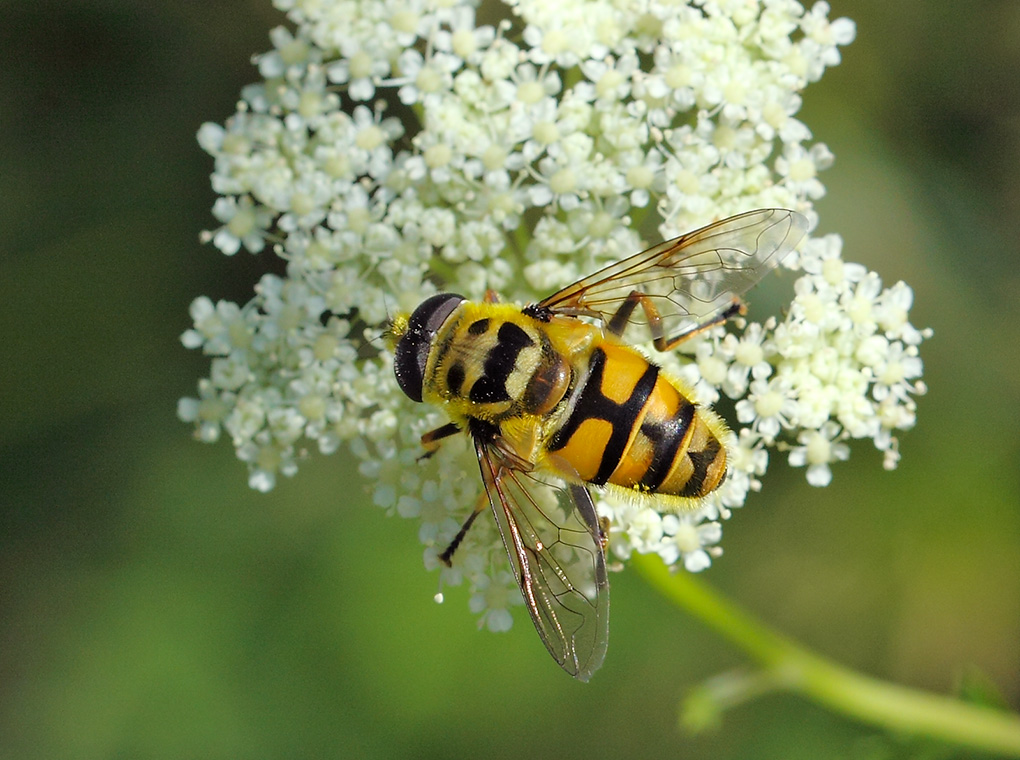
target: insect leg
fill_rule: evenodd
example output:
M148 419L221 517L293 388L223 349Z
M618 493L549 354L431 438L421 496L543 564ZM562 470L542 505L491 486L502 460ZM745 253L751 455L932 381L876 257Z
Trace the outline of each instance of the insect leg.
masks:
M443 553L439 556L439 560L448 567L452 566L452 556L463 540L474 521L485 508L493 504L493 495L494 489L498 488L497 481L498 475L489 456L487 445L475 437L475 447L480 466L483 483L483 492L479 497L473 510Z
M421 443L426 452L417 459L421 460L428 459L438 450L442 440L460 432L460 430L455 423L449 422L442 426L427 432L421 436Z
M693 336L744 312L745 308L742 302L735 298L729 306L710 318L670 338L665 335L661 318L652 299L642 292L635 290L630 293L610 320L606 329L614 335L622 335L636 307L640 305L646 316L655 348L659 351L668 351Z
M658 351L668 351L690 338L717 325L721 324L734 317L746 313L746 306L738 299L734 299L730 305L710 318L680 333L672 338L667 339L662 334L661 324L659 324L659 335L656 336L653 329L653 343ZM654 310L654 306L649 303L645 308L647 314L649 308ZM649 316L650 325L653 319Z
M479 498L473 511L465 521L453 539L444 551L439 555L439 559L446 567L452 567L452 557L455 552L465 537L472 524L479 514L483 512L489 504L486 494L483 493Z
M637 305L648 301L647 297L639 291L633 290L623 302L607 324L606 329L612 334L618 336L622 335ZM657 311L655 311L655 318L657 324L660 320ZM652 324L652 315L648 314L650 325ZM649 307L645 306L646 315ZM661 323L658 330L661 334ZM652 327L653 335L656 329Z
M503 499L500 483L501 474L505 472L507 464L522 472L528 472L535 466L521 458L517 454L494 439L486 443L480 443L476 437L475 443L477 455L480 463L484 489L473 510L449 545L439 557L440 561L447 566L451 566L452 556L463 540L477 516L491 504L494 508L493 493ZM492 456L498 457L499 463L493 463ZM443 428L432 431L438 434Z

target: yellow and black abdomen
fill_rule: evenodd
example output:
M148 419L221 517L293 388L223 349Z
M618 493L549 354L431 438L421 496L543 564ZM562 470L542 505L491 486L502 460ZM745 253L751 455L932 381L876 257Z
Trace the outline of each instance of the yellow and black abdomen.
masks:
M572 391L565 414L547 440L546 451L568 461L584 481L597 485L611 484L641 493L666 495L694 499L705 496L717 488L726 473L726 452L721 440L725 433L725 426L714 414L695 405L654 365L633 349L615 342L601 341L591 351L586 375Z

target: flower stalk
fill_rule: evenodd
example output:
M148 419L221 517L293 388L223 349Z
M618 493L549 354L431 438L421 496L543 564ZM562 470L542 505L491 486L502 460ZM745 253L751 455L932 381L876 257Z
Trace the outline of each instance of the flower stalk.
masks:
M721 635L751 657L767 674L762 678L752 679L746 684L753 693L761 693L763 683L797 694L849 718L898 734L926 737L982 751L1020 757L1020 716L891 683L858 673L810 651L766 626L691 574L671 571L659 560L647 555L632 558L630 565L659 593Z

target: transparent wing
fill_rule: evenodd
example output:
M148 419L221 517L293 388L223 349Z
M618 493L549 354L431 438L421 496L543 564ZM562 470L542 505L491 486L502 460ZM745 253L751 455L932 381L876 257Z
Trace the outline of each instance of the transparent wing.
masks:
M609 589L601 532L596 512L590 496L583 486L572 484L556 485L514 466L495 445L476 440L475 445L488 498L524 599L537 631L552 656L563 669L581 681L587 681L603 662L608 644Z
M665 335L670 335L687 329L726 306L749 289L777 265L797 244L807 230L807 219L798 213L783 209L759 209L728 218L663 243L607 267L544 299L538 305L556 313L597 317L606 323L635 289L648 296L661 317ZM630 322L645 323L646 317L643 309L636 309Z

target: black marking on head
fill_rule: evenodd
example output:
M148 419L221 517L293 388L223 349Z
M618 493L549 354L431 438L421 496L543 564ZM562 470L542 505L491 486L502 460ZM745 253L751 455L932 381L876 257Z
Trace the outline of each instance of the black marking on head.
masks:
M465 299L460 295L446 293L434 295L422 302L412 314L408 321L407 330L397 343L394 356L394 372L399 386L408 397L417 402L422 402L424 375L429 352L436 333L455 308Z
M486 333L489 327L489 318L482 318L472 323L467 330L468 334L473 335L480 335Z
M671 470L675 459L694 416L695 410L694 404L681 398L681 405L673 417L664 421L650 421L646 419L640 429L653 444L653 455L651 463L640 481L640 488L655 493Z
M465 371L463 365L459 362L453 362L447 371L447 385L450 392L454 395L460 395L465 376Z
M691 477L679 495L689 497L695 497L704 495L702 490L708 469L716 459L721 447L718 440L712 437L707 442L704 448L698 451L692 451L688 450L687 455L693 467L693 471Z
M598 471L590 482L596 485L604 485L622 460L632 429L654 388L660 368L651 363L635 385L632 394L622 403L617 403L604 396L601 389L607 354L598 347L592 353L589 369L589 373L575 405L564 425L555 433L550 443L549 450L556 451L566 446L583 422L589 419L599 419L609 422L612 428L610 438L603 452Z
M497 342L489 351L483 365L483 374L473 384L468 394L469 401L480 403L494 403L510 401L511 398L506 388L506 383L515 366L521 350L534 344L527 332L514 323L504 322L497 331Z
M472 386L468 395L470 401L477 403L496 403L510 401L510 397L505 388L505 384L497 381L487 375L482 375Z
M508 350L517 350L532 345L533 341L525 330L512 322L504 322L500 327L497 333L498 343L496 349L503 347Z

